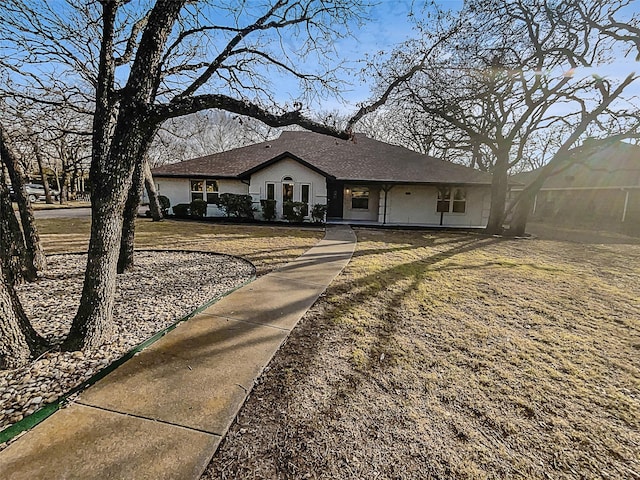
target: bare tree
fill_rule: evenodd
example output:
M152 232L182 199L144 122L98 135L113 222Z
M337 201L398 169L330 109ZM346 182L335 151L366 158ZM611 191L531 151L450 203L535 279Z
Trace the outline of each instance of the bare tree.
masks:
M46 259L41 244L38 231L36 226L32 207L25 189L24 175L21 169L19 161L19 157L8 136L3 126L0 123L0 157L8 172L11 179L14 192L17 202L21 220L22 230L24 235L25 247L24 253L25 277L28 281L34 281L37 277L37 271L42 270L46 267Z
M162 209L160 204L159 197L152 174L148 158L147 156L144 161L143 170L144 186L147 192L152 220L155 221L161 221L164 217Z
M396 77L398 59L404 59L405 70L422 63L421 71L399 87L393 97L394 107L412 113L410 125L422 125L412 118L425 118L425 123L439 125L438 133L447 139L443 146L468 159L468 164L493 173L491 210L486 231L500 234L505 217L509 172L532 157L533 144L552 131L566 133L557 143L559 158L564 158L565 142L570 140L569 148L583 138L588 128L616 115L624 115L625 106L621 99L626 87L636 78L632 75L619 82L576 73L579 68L610 62L615 48L594 25L600 25L620 12L624 2L613 2L594 13L593 9L583 16L573 2L550 2L543 0L495 1L490 2L470 1L460 13L458 21L464 26L436 48L431 35L402 46L383 79ZM426 61L419 54L429 48L432 54ZM602 6L602 2L584 0L586 4Z
M270 127L255 119L231 114L225 111L215 110L207 110L180 117L170 119L162 124L149 149L150 163L153 167L169 163L174 163L192 158L216 153L277 137L281 130Z
M0 359L0 368L11 368L19 365L32 357L37 355L47 347L47 343L32 327L15 292L14 285L24 278L32 279L35 274L32 257L27 256L23 236L10 201L8 187L4 184L4 174L0 183ZM0 150L5 157L7 150L4 146L4 139L0 136Z
M111 336L115 278L122 239L123 219L127 199L134 184L134 173L145 157L157 129L168 120L207 109L217 109L257 119L274 128L295 124L314 131L348 138L348 134L309 120L301 107L318 93L337 91L338 85L333 66L328 66L333 39L346 33L348 22L361 11L361 3L357 1L281 0L245 4L241 10L230 3L188 2L184 0L157 0L147 8L137 2L115 1L82 2L78 0L68 0L63 8L54 9L46 2L27 2L9 0L0 7L5 24L0 45L21 83L13 92L25 98L62 105L92 115L92 153L90 177L92 188L92 224L86 272L80 305L63 348L96 348ZM288 75L300 82L300 96L289 108L273 95L268 80L272 75ZM314 55L320 63L315 72L306 73L297 67L296 60ZM47 61L53 62L59 67L56 78L42 79L47 70L34 67ZM285 34L292 42L277 42ZM44 86L48 96L41 95Z

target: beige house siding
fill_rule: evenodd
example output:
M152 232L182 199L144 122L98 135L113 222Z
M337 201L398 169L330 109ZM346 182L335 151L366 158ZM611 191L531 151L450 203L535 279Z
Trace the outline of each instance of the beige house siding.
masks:
M283 179L290 176L294 185L293 194L293 201L297 202L301 201L302 189L302 185L310 185L309 210L316 204L326 204L327 198L326 178L322 175L311 169L292 159L285 158L252 174L249 188L249 192L254 200L254 205L259 211L260 207L260 199L267 199L267 184L272 182L275 186L276 212L278 218L282 218L282 213Z

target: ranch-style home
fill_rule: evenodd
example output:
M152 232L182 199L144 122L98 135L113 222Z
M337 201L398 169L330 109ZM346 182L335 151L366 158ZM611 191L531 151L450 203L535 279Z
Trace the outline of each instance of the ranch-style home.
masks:
M490 208L491 174L445 161L357 134L350 140L342 140L319 134L301 131L286 131L277 139L156 168L153 173L160 194L169 198L172 205L203 199L208 203L207 216L224 216L216 204L217 196L224 193L250 195L257 211L256 218L260 217L260 200L275 200L277 218L282 218L284 202L305 202L310 210L314 204L327 205L327 220L335 222L398 225L477 227L486 226Z

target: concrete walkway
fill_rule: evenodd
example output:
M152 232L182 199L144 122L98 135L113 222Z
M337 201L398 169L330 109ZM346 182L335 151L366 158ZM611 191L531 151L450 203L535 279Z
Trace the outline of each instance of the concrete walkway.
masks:
M324 239L296 260L231 294L174 330L81 394L75 403L57 412L0 453L0 476L5 479L198 479L204 470L258 377L298 321L349 261L355 246L355 235L348 226L328 227Z

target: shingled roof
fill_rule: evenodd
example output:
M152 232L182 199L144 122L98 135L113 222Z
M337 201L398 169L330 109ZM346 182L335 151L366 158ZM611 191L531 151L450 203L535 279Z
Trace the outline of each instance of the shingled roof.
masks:
M183 177L244 178L282 158L290 157L310 167L329 178L346 181L367 181L397 183L454 184L491 184L491 174L418 153L408 149L371 139L358 133L353 140L341 140L325 135L302 131L283 132L277 139L156 168L152 173L158 177Z
M573 165L565 169L560 166L557 172L551 175L544 183L542 189L592 188L605 188L640 187L640 147L623 142L617 142L583 158L576 159ZM512 180L526 185L535 179L538 174L538 169L513 176Z

